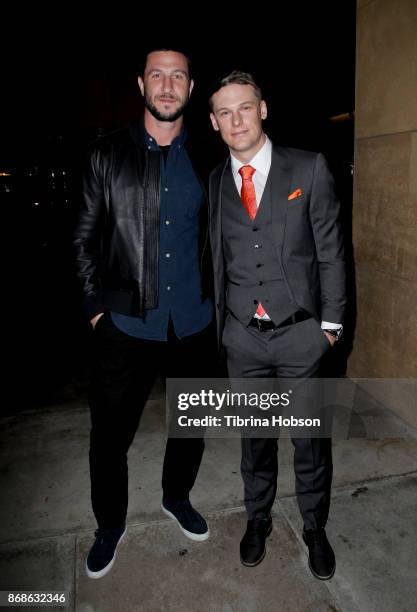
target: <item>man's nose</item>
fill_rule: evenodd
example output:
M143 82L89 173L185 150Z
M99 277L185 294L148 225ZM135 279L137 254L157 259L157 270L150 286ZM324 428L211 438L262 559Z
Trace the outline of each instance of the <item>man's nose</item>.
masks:
M232 122L234 126L237 126L241 124L242 120L241 116L239 112L233 112L232 115Z
M164 76L163 81L163 91L169 92L167 91L172 91L172 77L170 76Z

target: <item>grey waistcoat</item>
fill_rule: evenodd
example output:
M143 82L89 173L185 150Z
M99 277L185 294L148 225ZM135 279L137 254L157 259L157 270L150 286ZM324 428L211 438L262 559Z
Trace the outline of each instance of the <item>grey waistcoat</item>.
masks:
M222 207L222 229L224 253L226 264L227 281L226 302L227 308L246 326L255 313L259 301L275 324L283 321L299 308L291 299L284 281L279 253L274 245L272 219L271 213L273 204L270 178L268 177L256 217L252 221L243 205L237 190L231 171L229 169L224 176Z

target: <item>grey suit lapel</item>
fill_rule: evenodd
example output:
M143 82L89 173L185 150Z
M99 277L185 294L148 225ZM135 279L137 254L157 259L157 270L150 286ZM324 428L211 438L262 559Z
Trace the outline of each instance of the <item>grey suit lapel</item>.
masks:
M216 177L211 186L213 191L210 195L210 204L211 208L210 217L210 227L213 267L214 267L214 285L216 301L216 308L218 309L217 326L218 339L220 343L220 335L223 324L224 314L224 264L221 215L222 211L222 193L223 179L225 172L230 164L230 158L228 158Z
M272 153L270 173L271 181L272 209L272 222L274 229L273 234L276 247L279 252L281 252L284 239L285 228L288 205L288 197L292 180L293 170L285 154L281 149L273 147Z
M225 173L230 166L230 157L229 157L220 171L218 180L214 186L216 190L212 195L211 199L213 211L212 218L212 234L215 244L212 245L214 250L213 255L219 262L223 258L221 237L222 233L221 229L222 215L222 198L223 182Z

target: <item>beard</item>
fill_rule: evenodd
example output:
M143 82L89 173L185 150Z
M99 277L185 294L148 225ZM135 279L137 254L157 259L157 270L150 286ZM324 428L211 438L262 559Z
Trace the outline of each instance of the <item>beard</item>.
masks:
M145 106L149 111L157 120L165 122L173 122L180 117L183 113L189 101L189 97L183 100L180 105L175 111L166 113L159 111L147 94L145 92L145 99L144 97Z

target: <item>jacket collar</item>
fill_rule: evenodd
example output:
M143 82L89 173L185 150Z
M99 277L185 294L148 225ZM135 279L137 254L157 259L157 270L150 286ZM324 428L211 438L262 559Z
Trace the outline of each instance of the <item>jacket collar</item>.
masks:
M142 115L139 119L132 123L129 127L129 131L132 138L136 145L137 146L143 148L149 148L154 150L158 150L158 146L156 142L146 130L144 124L144 119ZM183 146L187 138L188 133L184 124L180 133L171 144L179 146Z

